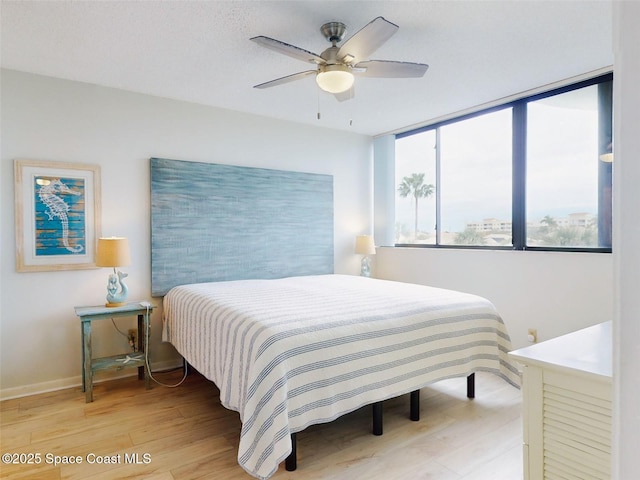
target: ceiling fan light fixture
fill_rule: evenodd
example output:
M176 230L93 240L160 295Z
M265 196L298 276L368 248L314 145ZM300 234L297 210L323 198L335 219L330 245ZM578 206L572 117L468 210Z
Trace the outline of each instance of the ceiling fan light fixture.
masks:
M354 77L346 65L327 65L322 67L316 77L316 82L321 89L327 92L335 94L344 92L350 89L354 82Z

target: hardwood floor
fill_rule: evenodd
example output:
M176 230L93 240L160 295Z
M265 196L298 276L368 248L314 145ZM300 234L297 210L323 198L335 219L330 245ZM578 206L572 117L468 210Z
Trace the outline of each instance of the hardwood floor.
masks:
M238 414L220 406L217 388L197 373L192 373L181 387L167 388L154 384L150 391L134 377L94 385L94 402L86 405L83 393L77 388L0 402L1 453L41 454L41 463L36 465L0 464L1 479L139 479L162 480L207 479L252 479L236 461L240 423ZM384 436L371 435L371 408L366 407L327 424L313 426L298 434L298 470L287 473L283 463L273 478L277 480L348 479L522 480L521 392L494 375L476 373L476 400L466 399L466 382L464 378L440 382L421 390L421 421L413 422L408 419L409 395L384 402ZM82 464L51 465L47 456L81 457ZM180 378L180 372L158 376L166 383ZM94 458L104 463L87 463Z

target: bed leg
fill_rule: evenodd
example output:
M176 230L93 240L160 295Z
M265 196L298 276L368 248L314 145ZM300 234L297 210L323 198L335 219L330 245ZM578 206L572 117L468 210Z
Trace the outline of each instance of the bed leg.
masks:
M475 398L475 373L471 373L467 378L467 396L470 400L471 399Z
M373 435L379 436L383 434L383 402L382 401L378 402L372 403L373 425Z
M296 433L291 433L291 440L292 450L288 457L286 458L285 463L285 467L287 471L295 471L297 468L297 458L296 437Z
M411 392L410 397L410 419L413 421L420 421L420 390L416 390Z

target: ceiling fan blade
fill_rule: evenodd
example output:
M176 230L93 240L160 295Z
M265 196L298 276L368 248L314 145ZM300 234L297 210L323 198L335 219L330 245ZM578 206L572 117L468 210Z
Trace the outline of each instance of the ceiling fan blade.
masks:
M382 17L377 17L357 32L344 43L339 49L337 55L337 59L342 59L348 55L349 63L357 63L368 58L370 54L376 50L383 44L398 30L398 26L388 21Z
M250 39L262 46L288 56L310 63L322 64L327 63L320 56L314 53L275 39L263 36L257 36Z
M423 77L429 66L426 64L407 62L376 60L364 61L356 64L353 71L354 75L368 77L393 78L412 78ZM361 68L367 69L360 72Z
M276 79L260 84L254 86L254 88L262 89L280 85L292 82L313 74L317 74L317 70L311 70L297 73Z

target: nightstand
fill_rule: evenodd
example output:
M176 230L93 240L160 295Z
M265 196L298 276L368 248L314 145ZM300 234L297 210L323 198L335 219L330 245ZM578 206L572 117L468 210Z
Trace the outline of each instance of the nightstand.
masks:
M75 307L75 312L81 322L82 358L83 365L82 374L82 390L85 394L86 403L93 402L93 375L95 371L117 368L138 367L138 379L144 379L146 388L150 389L150 380L149 373L145 365L145 347L148 343L150 316L154 306L138 303L131 303L118 307L92 306L85 306ZM121 317L137 316L138 321L137 352L131 352L107 357L92 359L91 321Z

